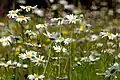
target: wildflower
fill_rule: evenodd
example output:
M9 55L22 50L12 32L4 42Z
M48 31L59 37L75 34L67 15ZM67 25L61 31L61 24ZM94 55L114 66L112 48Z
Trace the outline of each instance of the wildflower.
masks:
M16 10L12 10L8 12L10 13L6 15L10 18L17 18L18 16L18 14L17 13L22 10L18 9Z
M57 52L62 52L67 53L67 49L63 47L59 46L55 45L57 46L53 46L53 48L55 51L55 52L59 53Z
M100 37L101 35L103 39L103 37L108 37L108 39L112 40L116 38L117 38L118 34L117 32L117 34L113 34L108 32L100 32Z
M16 66L18 67L21 67L21 64L19 63L18 62Z
M42 75L35 74L34 72L34 75L30 74L29 76L28 74L28 79L31 80L37 80L41 79L41 80L46 77L42 74Z
M99 36L95 35L91 35L90 38L87 39L90 41L94 41L98 40Z
M54 50L57 52L61 52L61 49L63 49L59 46L53 46Z
M85 30L85 26L81 25L79 29L80 31L84 31Z
M71 4L70 5L66 4L68 5L64 5L64 8L70 10L74 10L75 6Z
M78 20L76 15L70 14L71 15L67 15L66 17L68 20L70 25L70 23L76 24L76 23Z
M25 59L30 59L36 57L37 53L38 52L32 51L27 51L24 53L19 54L19 56L18 57L24 60Z
M40 9L36 9L32 12L41 17L45 16L44 15L44 11Z
M36 27L37 29L41 28L45 28L45 25L43 24L40 24L36 25Z
M21 23L22 22L28 23L26 22L31 19L29 18L31 17L26 17L22 15L20 17L19 15L16 19L16 21Z
M114 63L113 65L106 70L104 74L105 74L105 77L110 77L110 76L115 74L116 72L120 72L120 65L118 63Z
M36 33L31 31L32 30L28 30L24 33L26 34L32 39L37 37L37 34Z
M9 67L7 66L11 65L12 61L11 63L11 60L10 60L5 63L7 64L4 64L4 67Z
M28 68L28 65L27 64L23 64L23 68Z
M57 10L58 8L59 7L55 4L54 4L51 6L52 10Z
M26 2L26 0L18 0L17 2L21 4L25 4Z
M27 12L28 12L36 8L37 8L37 4L36 6L31 7L33 6L20 6L20 8L26 11Z
M3 46L7 46L11 44L12 42L12 40L10 36L6 37L0 38L0 42L1 42Z
M44 56L40 56L39 54L39 57L36 57L32 59L32 62L34 62L36 66L37 64L38 66L44 62L46 61L42 59L44 59Z
M102 51L105 53L108 53L113 54L115 51L115 49L107 49Z
M56 43L61 43L65 41L66 40L62 37L58 37L60 38L56 38L55 43L58 44Z
M97 43L96 46L98 47L102 47L103 45L103 43Z
M67 5L69 3L65 0L60 0L59 3L63 5Z
M75 41L74 39L70 38L66 38L64 41L65 44L67 45L72 42Z
M64 24L64 21L66 21L62 18L53 18L52 17L51 22L55 24L60 25Z
M56 38L58 35L58 33L56 32L51 33L47 31L45 32L47 33L43 33L44 35L52 40L56 39Z

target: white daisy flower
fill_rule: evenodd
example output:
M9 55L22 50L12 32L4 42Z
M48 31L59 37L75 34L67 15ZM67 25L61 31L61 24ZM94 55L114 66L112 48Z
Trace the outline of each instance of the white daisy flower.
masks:
M37 29L41 28L45 28L45 24L40 24L36 25L36 27Z
M36 57L37 53L38 52L32 51L27 51L24 53L19 54L19 56L18 57L24 60L25 59L31 59L35 57Z
M67 5L69 3L65 0L59 0L59 3L62 5Z
M59 46L55 45L57 46L53 46L53 49L56 50L54 51L58 53L59 52L67 53L67 49L63 47Z
M102 36L102 38L107 37L108 37L108 39L112 40L117 38L118 34L119 33L114 34L107 32L100 32L100 36Z
M75 41L75 39L70 38L66 38L64 41L64 42L67 46L68 44Z
M95 41L99 39L99 36L95 35L91 35L90 38L87 39L90 41Z
M19 7L27 12L31 11L32 10L37 8L37 5L33 6L34 7L30 6L21 6Z
M34 75L30 74L29 76L28 74L28 79L31 80L37 80L41 79L41 80L46 77L42 74L42 75L35 74L34 72Z
M28 65L27 64L23 64L23 68L28 68Z
M22 15L23 16L18 16L16 19L16 21L21 23L22 22L28 23L26 22L29 20L31 20L30 17L26 17Z
M25 34L26 34L32 39L37 37L37 33L34 32L30 30L26 30Z
M45 32L47 33L43 33L46 37L50 37L49 38L54 40L54 38L55 40L58 35L58 33L57 32L53 32L51 33L47 31Z
M66 4L65 3L64 8L70 10L74 10L75 8L75 6L71 4L67 5L69 4Z
M36 9L32 12L41 17L45 16L44 15L44 11L41 9Z
M70 25L70 23L76 24L76 23L78 20L76 15L70 14L71 15L67 15L66 17L68 20Z
M7 67L12 64L11 60L10 60L5 63L7 64L4 64L4 67Z
M3 46L7 46L11 44L9 43L12 43L12 40L10 36L6 37L0 38L0 44L1 42Z
M10 18L14 18L18 17L18 14L17 13L22 10L18 9L16 10L12 10L8 12L10 13L6 15Z
M53 48L55 51L56 52L61 52L62 48L62 47L55 45L57 46L53 46Z
M42 59L44 59L44 56L40 56L39 54L39 57L34 57L36 58L31 59L33 63L34 61L35 65L39 65L38 66L42 63L46 61Z

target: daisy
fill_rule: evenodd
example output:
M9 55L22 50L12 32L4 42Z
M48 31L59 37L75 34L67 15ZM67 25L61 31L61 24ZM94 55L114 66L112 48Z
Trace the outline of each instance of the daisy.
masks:
M22 15L20 17L19 15L16 19L16 21L21 23L22 22L28 23L26 22L29 20L31 20L30 17L26 17Z
M11 44L12 42L12 40L10 36L6 37L0 38L0 42L2 43L2 46L7 46Z
M42 75L35 74L34 72L34 75L30 74L29 76L28 74L28 79L31 80L37 80L41 79L41 80L46 77L42 74Z
M62 47L55 45L57 46L53 46L53 48L55 51L56 52L61 52L62 48Z
M28 12L32 10L37 8L37 4L36 6L31 7L33 6L20 6L20 8L26 11L27 12Z
M66 17L68 20L70 25L70 23L76 24L76 23L78 20L76 15L70 14L71 15L67 15Z
M45 24L40 24L36 25L36 27L37 29L41 28L45 28Z
M100 36L102 36L102 38L107 37L108 37L108 39L112 40L117 38L118 34L119 33L114 34L107 32L100 32Z
M18 57L24 60L25 59L31 59L35 57L36 57L37 53L38 52L32 51L27 51L24 53L19 54L19 56Z
M8 12L10 13L6 15L10 18L14 18L18 17L18 14L17 13L22 10L18 9L16 10L12 10Z
M29 35L28 36L32 39L37 37L37 33L34 32L30 30L26 30L27 31L23 34Z
M53 45L53 50L54 48L55 52L59 53L60 52L67 53L67 49L63 47L55 45L54 47Z
M42 59L44 59L44 56L40 56L39 54L39 57L36 57L32 59L32 62L36 63L34 64L39 66L41 63L45 62L46 61Z
M7 64L4 64L4 67L7 67L12 64L11 60L10 60L5 63Z
M47 37L48 37L53 40L57 38L56 37L58 36L58 33L56 32L51 33L47 31L45 32L47 33L42 33Z

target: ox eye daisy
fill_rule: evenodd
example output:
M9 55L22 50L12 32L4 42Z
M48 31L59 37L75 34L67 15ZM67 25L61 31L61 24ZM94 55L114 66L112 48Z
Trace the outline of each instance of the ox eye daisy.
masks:
M18 9L16 10L12 10L8 12L10 13L6 15L10 18L14 18L18 17L18 12L22 10Z
M113 34L109 32L100 32L100 36L103 37L101 38L108 37L108 39L112 40L117 38L118 34L119 33Z
M44 60L44 56L40 56L39 54L39 57L36 57L32 59L32 62L34 62L36 66L37 64L38 66L42 64L42 63L47 61Z
M2 46L6 46L10 45L11 42L12 44L12 40L10 36L6 37L0 38L0 43L2 43Z
M32 10L37 8L37 4L36 6L31 7L33 6L20 6L20 8L26 11L27 12L28 12Z
M35 57L36 57L37 53L38 52L32 51L27 51L24 53L19 54L19 56L18 57L24 60L25 59L31 59Z
M71 15L67 15L66 17L70 25L70 23L76 24L76 23L78 20L76 15L70 14Z
M41 80L46 77L42 74L42 75L35 74L35 72L32 76L32 74L28 75L28 79L31 80L39 80L39 79Z
M31 17L26 17L22 15L20 17L19 15L16 19L16 21L21 23L22 22L28 23L26 22L32 19L29 18Z

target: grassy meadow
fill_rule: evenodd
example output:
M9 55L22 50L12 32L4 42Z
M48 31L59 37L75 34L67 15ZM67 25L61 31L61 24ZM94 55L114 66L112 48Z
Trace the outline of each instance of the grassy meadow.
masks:
M86 16L83 15L85 14L71 14L73 13L63 15L62 10L59 10L57 14L53 9L52 15L49 10L43 15L41 11L40 16L36 15L34 11L35 10L37 6L20 6L20 9L13 10L9 11L7 15L3 18L1 18L0 27L0 80L120 80L120 30L119 26L120 24L115 22L116 21L111 21L108 19L104 21L101 19L102 22L99 22L93 25L88 23L87 22Z

